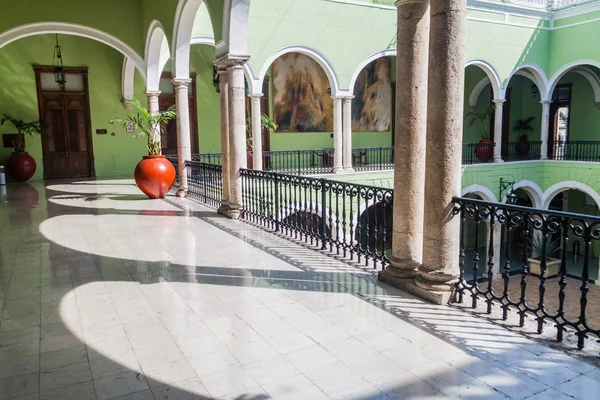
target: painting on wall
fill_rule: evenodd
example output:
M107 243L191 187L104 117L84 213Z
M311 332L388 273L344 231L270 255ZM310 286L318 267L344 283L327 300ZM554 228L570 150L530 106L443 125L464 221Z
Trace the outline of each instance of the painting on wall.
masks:
M390 131L392 114L392 94L391 71L391 60L388 58L381 58L369 64L362 70L357 78L354 89L354 98L352 102L352 129L356 132L385 132Z
M279 127L278 132L331 132L333 128L333 103L331 98L329 81L322 67L315 61L306 55L295 53L288 53L277 59L273 65L273 93L274 119Z

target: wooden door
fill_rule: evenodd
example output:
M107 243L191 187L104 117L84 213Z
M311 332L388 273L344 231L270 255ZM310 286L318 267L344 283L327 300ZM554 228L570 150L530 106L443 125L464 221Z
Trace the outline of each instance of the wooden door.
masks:
M53 73L52 67L43 67L35 66L39 112L42 123L42 140L44 179L75 178L95 177L94 161L87 75L87 68L65 68L67 80L72 85L47 87L52 84L52 80L44 79Z

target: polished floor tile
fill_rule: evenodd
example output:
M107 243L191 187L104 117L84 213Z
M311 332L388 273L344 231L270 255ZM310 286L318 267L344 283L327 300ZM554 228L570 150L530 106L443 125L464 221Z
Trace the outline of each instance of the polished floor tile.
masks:
M600 375L596 367L456 309L428 304L379 282L373 274L241 222L224 219L203 206L172 197L162 200L147 200L129 180L8 185L0 200L0 400L87 400L262 399L305 400L338 399L368 400L385 399L595 399L600 390Z

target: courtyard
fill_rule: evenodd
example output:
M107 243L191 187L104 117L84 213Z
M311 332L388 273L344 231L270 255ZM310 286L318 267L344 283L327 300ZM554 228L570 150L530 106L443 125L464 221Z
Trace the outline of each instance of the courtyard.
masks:
M170 196L161 201L146 200L131 180L8 184L0 202L0 399L361 399L592 399L600 390L600 373L596 358L579 359L489 321L448 306L435 306L378 281L374 274L242 222L230 220L201 205Z

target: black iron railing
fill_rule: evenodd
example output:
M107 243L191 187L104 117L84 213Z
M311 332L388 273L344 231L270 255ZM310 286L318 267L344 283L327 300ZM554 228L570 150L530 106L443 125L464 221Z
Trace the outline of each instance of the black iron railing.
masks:
M279 151L263 151L263 170L268 171L274 171L284 173L311 174L327 173L331 172L333 165L334 149L322 149L320 150L301 150Z
M535 160L539 160L541 156L541 149L542 141L519 141L517 142L509 142L506 148L503 152L503 157L504 161L514 161Z
M179 177L178 162L178 158L177 154L167 154L169 155L165 155L166 159L169 160L175 169L176 173L176 178L173 185L171 190L175 190L179 188Z
M206 204L214 208L218 208L221 204L223 187L222 186L222 170L221 166L193 161L186 161L186 167L188 182L188 197L193 200Z
M510 309L517 312L523 327L526 316L534 318L537 323L538 333L542 333L546 321L554 323L557 329L557 339L562 341L565 330L573 330L577 336L579 349L583 348L585 339L590 335L600 336L600 317L588 314L589 279L592 272L597 275L597 259L592 257L593 249L600 239L600 218L590 216L522 207L463 198L454 198L454 215L458 215L461 221L460 278L457 285L458 301L462 302L466 296L471 298L472 308L476 307L480 299L487 303L487 312L491 313L493 304L499 305L506 320ZM576 262L570 262L571 258L567 253L571 242L580 242L583 251ZM575 277L567 279L569 268L580 267ZM481 256L479 249L487 245L487 250ZM494 274L501 274L501 280L493 280ZM499 255L494 245L500 241Z
M195 161L208 164L218 165L222 165L222 154L220 153L195 153L197 154L192 154L192 161Z
M240 173L242 178L243 219L276 231L343 256L375 267L386 267L391 246L392 222L392 189L271 172L242 169Z
M394 147L376 147L374 148L355 148L352 150L353 156L352 163L355 171L376 171L393 169L394 165Z
M490 141L485 142L475 143L463 143L462 156L462 165L468 165L485 163L489 163L493 162L494 143Z
M549 152L549 158L554 160L577 161L600 162L600 141L561 141L557 142L554 142L552 146L552 151Z

